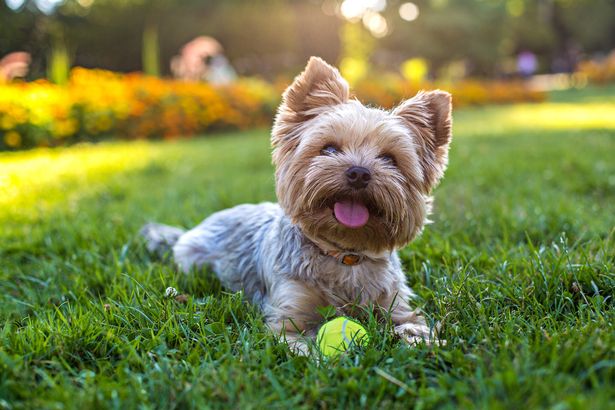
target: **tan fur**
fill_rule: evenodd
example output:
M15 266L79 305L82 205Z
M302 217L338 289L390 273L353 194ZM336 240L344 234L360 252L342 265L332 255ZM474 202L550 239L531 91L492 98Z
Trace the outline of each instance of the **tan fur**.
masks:
M274 147L273 158L275 164L281 161L297 143L298 134L297 129L300 124L316 115L326 107L341 104L348 101L349 93L348 83L342 78L337 69L328 65L321 58L311 57L304 71L294 79L292 86L288 87L282 96L283 102L279 108L272 134L272 143ZM283 138L285 143L281 144L280 138Z
M316 242L363 252L376 252L391 251L408 243L422 230L430 207L429 193L441 177L446 167L448 147L451 136L451 95L442 91L422 92L390 112L363 106L358 101L348 100L348 86L336 70L320 59L313 57L303 72L286 91L273 128L272 140L274 162L277 166L276 177L278 198L281 205L296 224L300 225L305 234ZM339 224L332 215L331 209L334 199L356 197L367 204L373 212L368 224L360 229L348 229ZM374 177L366 191L357 192L346 185L344 171L354 165L370 169ZM321 149L329 143L341 148L341 154L333 156L319 155ZM383 154L393 155L398 165L392 168L377 157Z
M393 110L393 114L403 118L407 125L412 131L418 146L424 177L424 188L427 192L434 187L442 176L448 162L448 148L451 138L452 119L451 115L452 107L451 94L439 90L429 92L420 92L414 97L401 104Z
M337 70L318 58L312 57L305 69L286 90L273 127L272 141L278 199L283 209L307 237L324 249L351 250L365 253L376 257L404 246L421 232L431 208L430 192L442 177L448 161L448 148L451 138L451 95L442 91L420 92L390 112L364 106L355 100L349 100L349 86ZM407 304L412 292L407 286L394 280L372 283L364 277L351 277L348 272L341 276L327 274L313 279L320 291L313 295L311 289L301 297L293 296L300 305L292 304L301 331L312 327L302 325L307 319L316 320L313 312L323 301L338 306L345 303L336 296L343 293L355 295L361 305L372 302L383 307L392 307L392 317L397 326L395 330L410 342L431 337L423 318ZM336 221L331 209L334 202L343 198L356 198L368 205L370 212L369 222L361 229L348 229ZM343 172L351 166L360 166L369 169L373 176L367 188L359 192L348 187ZM320 155L326 145L333 145L340 150L336 155ZM384 154L394 156L395 166L383 162L379 156ZM288 329L283 320L273 322L272 327ZM292 336L293 345L298 346L296 336Z

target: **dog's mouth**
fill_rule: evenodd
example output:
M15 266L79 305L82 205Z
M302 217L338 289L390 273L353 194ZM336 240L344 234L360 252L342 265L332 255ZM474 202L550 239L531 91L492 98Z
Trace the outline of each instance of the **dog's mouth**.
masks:
M335 196L328 201L326 206L330 209L335 220L341 225L347 228L354 229L358 229L364 226L369 222L370 218L381 217L381 212L369 197L365 196L345 196Z
M337 201L333 204L333 214L337 221L344 226L353 229L357 229L367 224L370 216L370 212L367 206L361 201L353 199L347 199L343 200Z

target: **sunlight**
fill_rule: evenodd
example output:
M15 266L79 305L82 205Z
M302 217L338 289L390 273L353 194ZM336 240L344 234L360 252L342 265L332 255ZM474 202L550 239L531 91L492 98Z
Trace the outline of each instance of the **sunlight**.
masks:
M419 15L419 11L418 6L411 2L407 2L409 3L403 3L399 8L399 14L402 19L409 22L413 21L417 19Z
M89 193L92 187L103 182L113 175L142 168L157 156L158 152L154 145L142 142L125 144L86 145L63 149L39 149L27 152L3 155L0 158L0 220L10 217L20 216L28 219L44 212L51 206L61 203L67 206L72 206L78 198Z
M615 129L615 103L586 103L582 104L562 103L547 103L538 104L520 104L508 107L496 106L475 109L461 110L456 113L454 125L456 133L467 135L484 136L508 133L512 130L521 132L525 130L529 131L552 130L586 130Z

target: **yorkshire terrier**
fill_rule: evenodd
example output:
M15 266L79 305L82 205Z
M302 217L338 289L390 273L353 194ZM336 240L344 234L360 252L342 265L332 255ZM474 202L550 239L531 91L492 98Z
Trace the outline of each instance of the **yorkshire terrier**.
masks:
M312 57L304 70L286 90L276 116L271 138L278 204L241 205L215 213L189 231L158 224L148 224L142 230L149 250L162 252L171 248L175 263L185 272L207 265L216 273L224 286L233 291L242 290L250 300L261 308L269 328L286 340L294 351L305 354L310 350L306 338L314 337L323 321L320 307L333 306L339 314L352 314L357 306L388 312L398 334L409 343L434 342L435 336L421 314L409 305L414 292L408 287L396 250L409 243L422 231L431 208L431 191L442 177L448 161L448 150L451 139L451 94L441 91L421 92L390 111L365 106L349 96L349 86L336 69L318 57Z

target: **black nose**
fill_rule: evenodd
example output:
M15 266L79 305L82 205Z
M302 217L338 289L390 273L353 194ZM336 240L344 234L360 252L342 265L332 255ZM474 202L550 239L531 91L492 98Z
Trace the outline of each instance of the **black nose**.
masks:
M349 185L357 189L361 189L366 187L371 178L371 174L369 170L363 167L352 166L345 172Z

